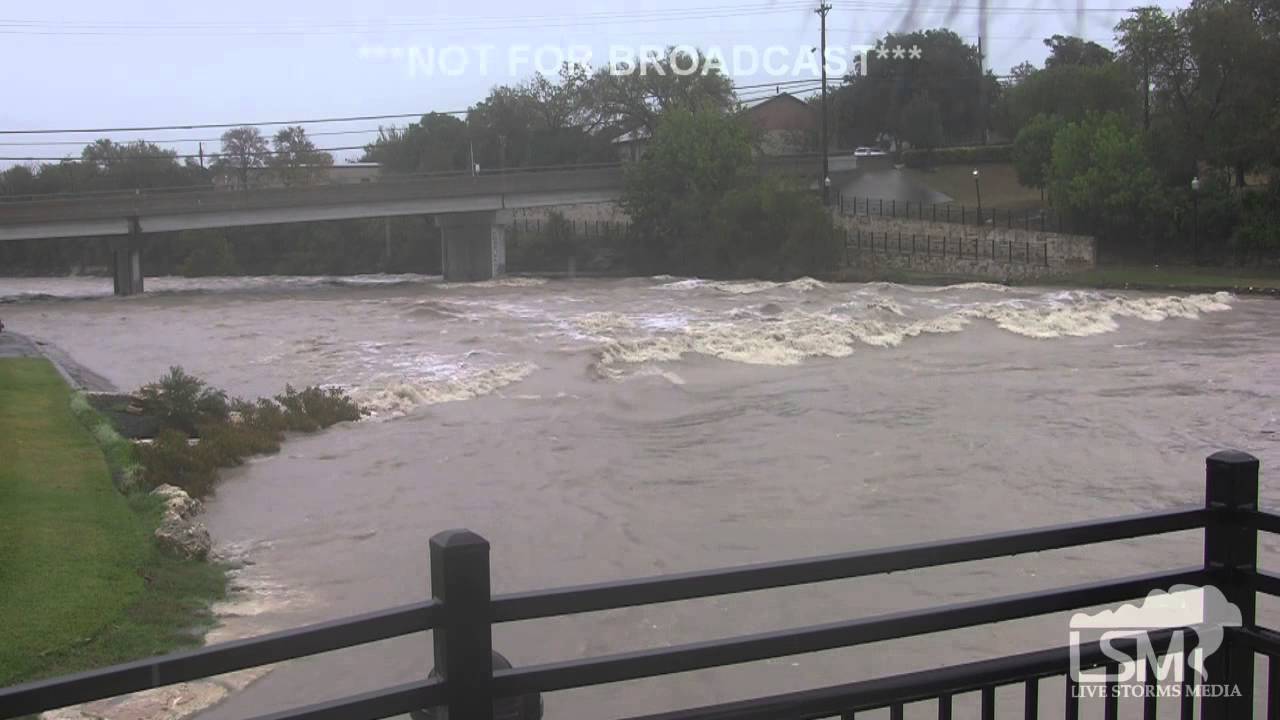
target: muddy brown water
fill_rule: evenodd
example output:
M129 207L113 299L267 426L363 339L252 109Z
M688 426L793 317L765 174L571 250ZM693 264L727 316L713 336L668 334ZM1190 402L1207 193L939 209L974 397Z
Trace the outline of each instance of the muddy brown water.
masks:
M124 299L104 298L103 280L0 280L5 324L63 351L121 388L137 386L176 364L240 396L274 393L287 382L342 384L377 414L372 418L287 442L283 452L227 473L204 516L224 555L247 562L236 578L243 591L224 613L238 636L421 600L428 595L427 538L443 528L467 527L490 539L495 593L791 558L1087 519L1203 502L1203 458L1216 449L1239 446L1262 458L1264 503L1280 504L1280 488L1268 473L1280 458L1280 303L1227 295L1171 295L969 285L929 288L884 284L728 283L672 278L448 285L430 277L336 278L148 279L148 295ZM854 580L499 626L494 645L519 665L667 645L934 605L1197 564L1201 550L1197 533ZM1066 643L1066 618L1053 616L847 649L547 695L547 718L609 718L818 686ZM243 717L421 678L431 667L429 636L419 635L286 663L201 717ZM1060 691L1047 684L1040 697L1046 712L1061 705ZM1020 712L1021 698L1013 687L998 698Z

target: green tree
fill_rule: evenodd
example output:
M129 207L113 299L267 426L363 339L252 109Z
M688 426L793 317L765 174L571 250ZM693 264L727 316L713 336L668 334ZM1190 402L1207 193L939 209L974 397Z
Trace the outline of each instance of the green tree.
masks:
M701 234L705 240L709 212L752 166L751 136L747 128L736 119L713 111L693 112L686 110L676 110L666 114L658 126L642 160L628 167L623 204L642 243L640 261L658 271L675 266L685 267L700 263L691 257Z
M940 110L937 104L926 95L922 94L912 98L902 109L902 117L899 122L902 138L914 148L921 149L929 153L943 143L943 130Z
M477 163L489 168L575 164L613 160L613 151L605 137L590 130L591 117L584 96L589 77L582 66L565 64L555 80L539 74L522 84L494 87L488 96L469 111L467 119L469 136L474 144Z
M653 55L632 64L601 68L580 89L587 128L593 132L613 128L613 134L640 129L651 135L655 132L660 118L673 111L729 113L736 105L736 98L730 78L722 72L715 61L699 51L694 56L671 47L664 55Z
M999 111L999 128L1007 135L1013 137L1037 115L1048 115L1067 121L1080 121L1089 113L1111 113L1126 117L1136 117L1140 103L1138 89L1129 68L1121 63L1109 62L1102 64L1072 64L1062 63L1031 72L1005 92Z
M637 240L633 261L646 271L715 276L787 277L804 272L825 272L835 267L831 221L813 192L784 180L759 174L752 157L752 135L739 119L711 110L692 112L677 109L663 116L643 158L628 169L623 205L632 219L633 235Z
M267 142L256 127L244 126L228 130L221 135L222 150L213 163L214 170L231 179L240 189L247 189L250 185L251 172L266 166L270 151Z
M1011 159L1019 181L1023 186L1039 188L1043 192L1047 184L1054 140L1063 123L1059 118L1041 114L1036 116L1019 131L1013 143Z
M1151 122L1151 96L1154 76L1163 61L1174 53L1177 42L1177 29L1173 19L1157 6L1147 6L1135 9L1133 16L1120 21L1116 26L1117 40L1120 47L1120 57L1134 69L1135 75L1141 79L1141 88L1143 99L1143 128L1149 130Z
M849 74L830 100L838 109L841 139L859 145L878 144L882 135L905 141L908 131L904 124L908 116L903 110L916 98L926 98L937 106L943 142L953 144L978 141L983 138L990 122L992 108L1002 91L993 74L983 71L977 47L966 43L951 30L927 30L887 35L870 53L865 74ZM900 57L891 51L900 48L905 52L913 48L920 50L918 59L907 53Z
M823 207L819 195L806 189L794 179L767 175L753 178L728 192L714 210L710 252L704 252L705 266L698 274L785 280L801 276L828 273L838 266L842 241L837 239L830 216Z
M329 168L333 165L333 157L329 153L318 150L301 126L289 126L278 131L273 138L274 152L267 163L282 183L287 186L303 185L322 181L327 178Z
M465 121L453 116L439 113L427 113L418 122L410 123L405 129L389 128L380 130L378 139L366 146L362 161L380 163L385 169L395 172L437 172L469 169L470 148Z
M1105 247L1111 254L1130 254L1143 249L1149 254L1155 253L1157 241L1169 235L1171 209L1167 196L1146 156L1139 133L1119 115L1095 113L1078 122L1069 123L1057 133L1053 145L1049 176L1049 189L1056 205L1079 225L1098 234L1100 257Z
M1115 54L1097 43L1073 36L1065 36L1057 34L1044 40L1044 45L1050 49L1050 55L1045 62L1045 67L1050 68L1068 66L1100 66L1110 64L1115 58Z

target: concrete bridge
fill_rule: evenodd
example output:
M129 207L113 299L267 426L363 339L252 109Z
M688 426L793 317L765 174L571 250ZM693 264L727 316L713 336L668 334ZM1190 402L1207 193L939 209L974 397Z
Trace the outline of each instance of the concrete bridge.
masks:
M376 182L242 190L220 190L201 187L71 194L0 199L0 241L79 237L107 237L112 245L116 295L132 295L143 291L142 236L147 233L299 222L410 215L431 215L441 229L443 274L448 281L485 280L505 272L505 237L495 215L500 210L617 201L623 189L624 171L620 164L550 170L522 170L474 175L460 173L422 176L390 176ZM761 169L817 180L821 161L818 155L772 157L761 163Z

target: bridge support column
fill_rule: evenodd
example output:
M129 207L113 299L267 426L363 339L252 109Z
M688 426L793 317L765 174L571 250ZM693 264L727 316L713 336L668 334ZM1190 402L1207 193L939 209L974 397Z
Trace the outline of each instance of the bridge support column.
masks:
M115 296L128 296L143 293L144 287L141 258L142 243L140 227L135 217L131 221L131 232L129 236L111 240L114 292Z
M481 212L451 213L438 215L433 219L441 231L442 272L445 282L459 282L489 280L505 274L505 228L497 223L496 212Z

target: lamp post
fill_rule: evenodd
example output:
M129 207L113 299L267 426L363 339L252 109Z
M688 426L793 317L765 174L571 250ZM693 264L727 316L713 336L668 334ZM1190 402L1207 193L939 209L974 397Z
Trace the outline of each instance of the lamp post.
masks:
M820 67L821 71L821 133L822 171L824 180L823 191L823 207L830 206L829 188L830 184L829 175L828 119L827 100L826 34L826 21L828 12L833 8L831 4L824 2L814 11L821 19Z
M1198 233L1198 196L1201 184L1198 176L1191 179L1191 187L1193 195L1193 262L1198 265L1200 260Z
M977 216L978 224L982 225L982 211L980 185L980 175L979 170L975 168L972 172L972 175L974 180L977 199Z

